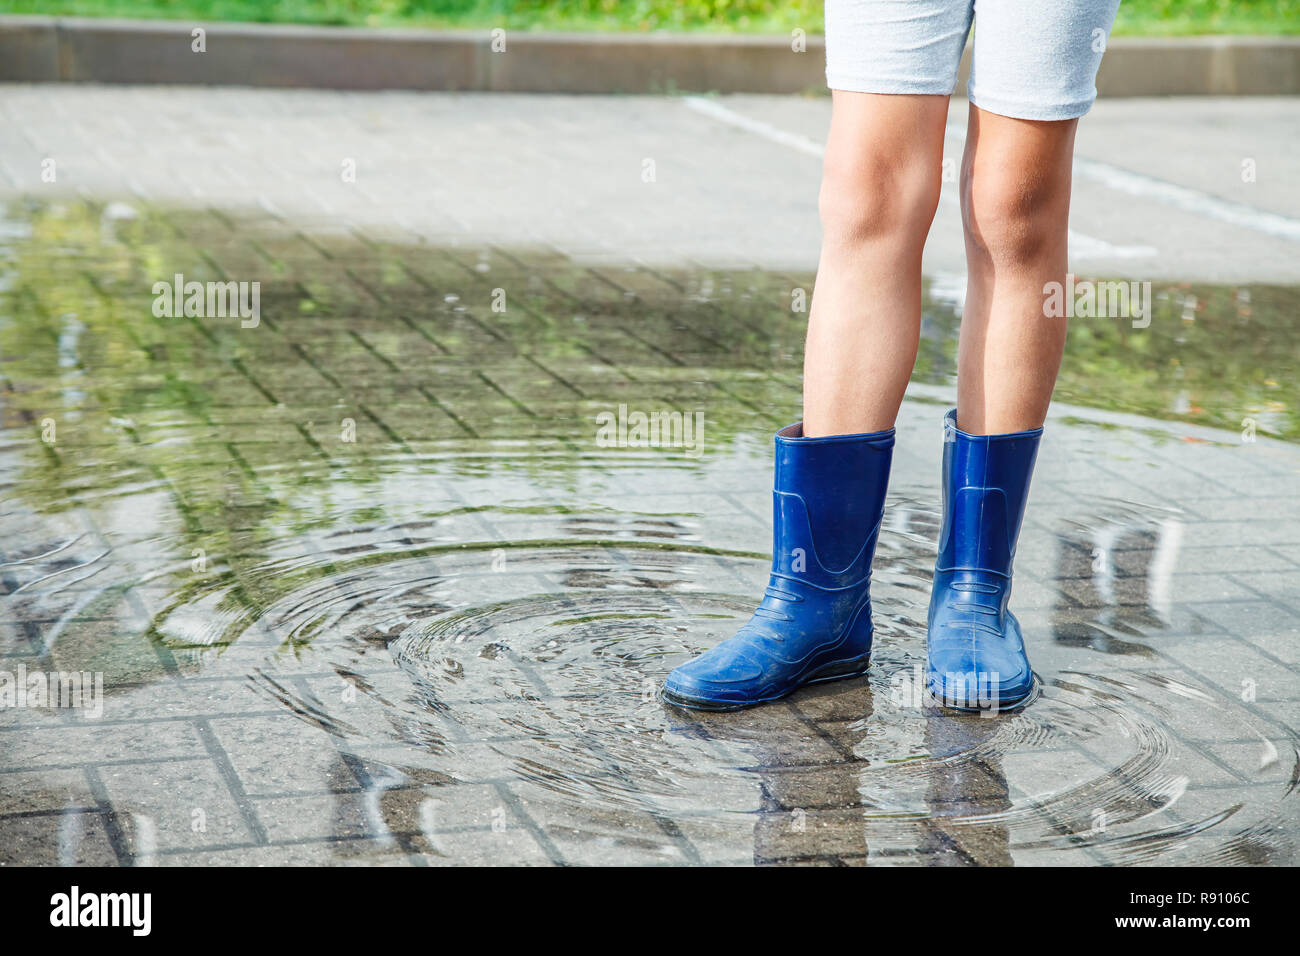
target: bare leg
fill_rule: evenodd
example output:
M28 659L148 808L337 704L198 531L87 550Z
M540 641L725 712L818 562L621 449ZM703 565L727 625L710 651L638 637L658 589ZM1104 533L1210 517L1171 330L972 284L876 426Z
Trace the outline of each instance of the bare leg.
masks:
M869 589L871 564L880 527L895 436L865 434L892 428L916 356L919 328L921 251L939 198L942 144L948 97L836 93L820 203L824 238L807 343L805 370L805 421L802 435L792 426L776 434L773 565L762 604L734 636L672 671L664 683L664 699L681 707L730 710L778 698L805 683L861 675L869 664L873 635ZM831 435L846 436L832 441L815 440Z
M921 253L939 200L943 141L949 97L928 95L885 95L835 91L819 205L823 230L823 241L807 336L804 372L804 435L811 437L879 431L893 426L917 353L920 321Z
M962 172L961 192L969 282L959 341L958 428L971 434L1000 434L1039 428L1044 422L1060 364L1066 333L1066 319L1044 316L1044 284L1065 281L1067 266L1067 229L1071 182L1071 165L1077 120L1046 122L1015 119L983 111L972 105Z

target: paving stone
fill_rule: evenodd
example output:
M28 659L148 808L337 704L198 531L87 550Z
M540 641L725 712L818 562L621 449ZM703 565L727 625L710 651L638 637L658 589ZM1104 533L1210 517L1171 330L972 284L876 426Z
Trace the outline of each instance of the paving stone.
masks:
M733 151L708 138L721 127L672 98L574 99L69 88L0 90L5 200L11 258L0 370L0 670L102 673L106 711L99 721L40 706L0 710L0 861L389 865L528 864L914 865L1294 862L1296 829L1282 802L1295 751L1300 563L1299 451L1287 441L1060 403L1052 411L1021 539L1014 599L1043 693L1017 717L960 719L893 694L924 658L924 622L936 537L942 412L953 403L950 348L960 317L931 281L925 305L934 365L908 387L874 574L876 645L869 674L740 714L685 714L654 696L669 667L728 634L759 600L769 561L771 432L799 416L803 314L790 311L790 290L811 287L817 163L776 143L722 126L752 147L743 175L715 179ZM1176 216L1151 223L1155 261L1092 259L1092 268L1160 276L1217 248L1225 277L1295 281L1294 256ZM248 330L226 317L156 318L148 289L179 271L189 278L261 281L262 322ZM604 447L595 416L619 408L704 414L700 447ZM1192 379L1214 365L1192 330L1172 353L1166 326L1124 358L1130 371L1178 358ZM729 107L819 129L826 105L731 97ZM1253 306L1288 330L1295 290L1250 286ZM1080 228L1138 229L1102 215L1095 182L1075 201ZM229 131L192 164L195 109ZM1236 318L1241 289L1208 288L1206 317ZM944 203L933 245L944 263L959 232ZM60 180L43 193L31 175L46 151L60 157ZM1127 400L1168 417L1162 384ZM359 183L339 182L337 157L359 158ZM1293 102L1250 106L1285 125ZM1211 421L1237 429L1235 392ZM658 157L661 181L639 182L643 157ZM1274 361L1247 350L1231 357L1253 371ZM1151 217L1153 199L1127 204L1123 216ZM1096 808L1113 816L1104 834L1089 834ZM511 203L481 200L509 181ZM45 417L59 425L53 445L40 439Z

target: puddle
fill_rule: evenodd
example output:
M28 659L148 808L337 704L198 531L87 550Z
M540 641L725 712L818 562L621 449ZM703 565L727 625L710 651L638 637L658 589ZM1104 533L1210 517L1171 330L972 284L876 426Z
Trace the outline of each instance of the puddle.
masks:
M656 690L670 668L731 634L764 584L770 432L797 414L803 316L790 311L791 289L810 288L810 277L752 273L672 273L575 263L546 251L392 245L307 237L223 213L163 214L117 206L11 206L0 295L0 410L3 414L0 649L15 666L104 673L107 749L71 742L59 765L141 761L140 785L116 792L104 823L117 862L314 846L326 861L547 862L1256 864L1294 859L1297 742L1161 652L1213 629L1181 601L1176 579L1188 516L1172 502L1074 495L1029 538L1016 590L1042 692L1023 712L991 721L933 710L917 693L937 517L929 476L896 475L873 578L877 639L871 673L749 712L701 716L664 706ZM1296 289L1159 289L1152 329L1178 314L1178 335L1076 322L1060 396L1068 401L1233 427L1252 414L1261 432L1299 438L1293 398L1274 382L1295 382ZM237 317L155 317L150 287L180 271L188 279L261 278L260 327L241 330ZM172 807L157 801L149 759L174 751L199 762L223 750L242 791L210 838L187 826L193 803L214 802L200 773L181 770ZM617 409L703 414L702 447L604 447L595 416ZM927 300L921 381L949 381L958 316L939 300ZM8 710L0 721L5 736L72 733L81 724L64 714ZM94 828L62 822L31 823L56 860L73 859ZM0 745L0 769L44 781L39 754ZM41 799L86 803L77 783L36 783ZM191 755L182 738L195 727L206 743Z

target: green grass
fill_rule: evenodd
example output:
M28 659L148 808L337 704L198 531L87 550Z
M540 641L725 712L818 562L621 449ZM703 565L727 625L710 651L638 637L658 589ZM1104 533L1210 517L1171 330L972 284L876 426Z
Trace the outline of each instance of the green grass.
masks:
M797 27L814 34L822 30L821 0L518 0L262 0L0 0L0 13L149 18L209 21L235 21L455 28L504 27L521 30L647 31L651 30L786 33ZM1261 34L1300 34L1300 0L1123 0L1114 32L1132 35Z

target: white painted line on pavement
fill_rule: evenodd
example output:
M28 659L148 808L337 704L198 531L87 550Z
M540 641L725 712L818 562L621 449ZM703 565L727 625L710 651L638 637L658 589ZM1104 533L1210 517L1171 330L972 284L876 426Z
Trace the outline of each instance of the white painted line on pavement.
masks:
M695 111L756 134L772 141L818 158L824 157L824 145L807 137L787 132L769 124L740 114L711 99L693 96L684 98L685 104Z
M824 145L810 138L788 132L772 125L736 112L712 99L700 97L684 97L685 106L702 114L817 158L824 157ZM1069 235L1072 256L1083 259L1097 258L1120 259L1142 258L1158 255L1156 247L1143 245L1129 246L1116 245L1101 239L1070 230ZM949 124L947 133L963 138L964 129ZM944 198L956 204L957 198L946 193Z
M1262 210L1246 204L1223 199L1198 190L1099 161L1076 156L1074 160L1075 175L1124 193L1156 201L1193 214L1293 241L1300 241L1300 220ZM965 127L949 123L945 130L949 136L965 139Z
M1074 161L1074 174L1114 190L1165 204L1189 213L1291 241L1300 242L1300 220L1215 196L1195 189L1118 167L1102 161L1076 157ZM810 138L787 132L767 123L743 115L711 99L700 97L685 97L684 103L693 110L809 155L821 158L825 147ZM1072 233L1072 239L1078 240L1078 254L1089 257L1107 257L1130 258L1155 255L1157 250L1149 246L1117 246L1084 234ZM949 123L945 132L954 138L965 139L965 127Z
M1300 242L1300 220L1262 210L1249 205L1219 198L1197 190L1117 167L1100 161L1076 158L1074 168L1077 174L1115 190L1157 201L1191 213L1260 232L1279 238Z
M1069 229L1068 234L1068 246L1070 259L1128 259L1152 257L1158 255L1158 248L1147 245L1119 245Z

